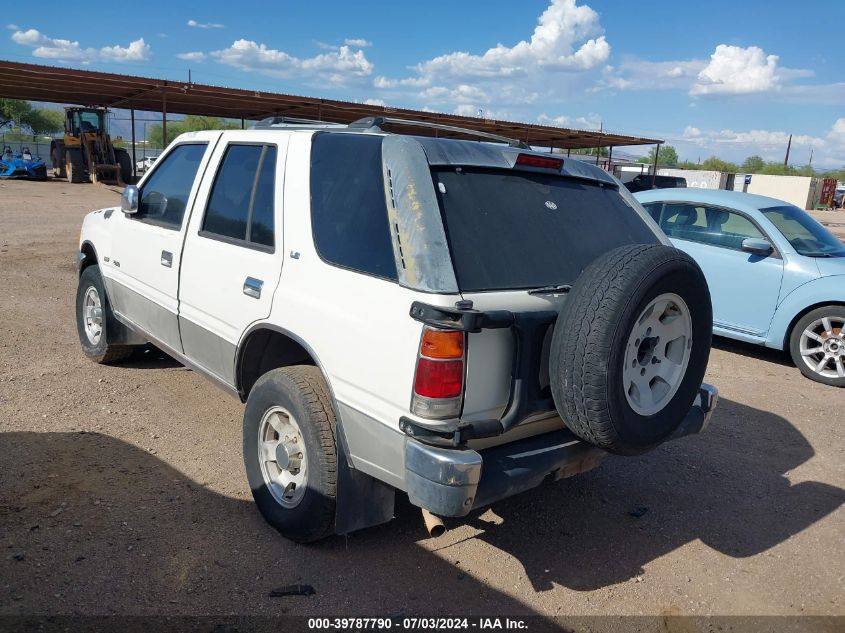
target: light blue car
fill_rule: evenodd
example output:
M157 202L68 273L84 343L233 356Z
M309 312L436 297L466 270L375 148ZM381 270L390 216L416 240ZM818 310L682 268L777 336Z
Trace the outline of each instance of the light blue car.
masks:
M822 383L841 387L845 386L845 244L801 209L778 199L731 191L688 188L651 190L635 194L676 247L690 254L699 264L706 276L712 295L714 334L789 351L794 362L805 376Z

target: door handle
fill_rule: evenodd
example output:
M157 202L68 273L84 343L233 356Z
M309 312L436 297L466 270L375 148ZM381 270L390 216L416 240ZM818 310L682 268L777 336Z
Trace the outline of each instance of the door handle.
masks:
M252 277L247 277L243 285L243 293L248 296L258 299L260 298L261 292L263 285L263 281Z
M161 265L169 268L172 267L172 260L173 258L172 253L164 250L162 250L161 255L161 259L160 261Z

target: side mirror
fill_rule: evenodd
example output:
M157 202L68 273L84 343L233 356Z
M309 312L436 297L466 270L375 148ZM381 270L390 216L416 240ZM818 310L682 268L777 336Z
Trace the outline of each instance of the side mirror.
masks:
M743 251L756 255L765 257L771 254L774 249L771 243L767 239L759 238L745 238L742 243L741 247Z
M137 213L139 204L139 190L137 186L133 185L127 185L123 192L121 202L121 208L124 214L131 215Z

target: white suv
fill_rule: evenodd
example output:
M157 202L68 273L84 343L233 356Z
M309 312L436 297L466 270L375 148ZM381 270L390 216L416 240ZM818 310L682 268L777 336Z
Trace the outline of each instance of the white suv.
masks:
M702 430L716 402L716 389L702 384L710 347L711 309L707 284L694 260L672 247L651 218L616 179L596 167L497 138L498 143L389 134L381 128L408 122L368 118L348 126L291 124L272 118L250 130L197 132L178 136L138 185L126 187L121 208L98 210L85 217L80 240L77 321L82 350L97 363L122 360L138 345L150 342L244 401L243 452L247 476L260 512L284 535L302 542L378 524L392 518L396 490L407 492L411 502L436 516L458 516L551 479L573 475L595 466L606 453L638 454L668 439Z

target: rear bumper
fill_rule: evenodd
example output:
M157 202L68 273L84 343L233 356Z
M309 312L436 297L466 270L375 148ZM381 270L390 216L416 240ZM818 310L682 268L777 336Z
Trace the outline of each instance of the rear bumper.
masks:
M513 442L481 451L457 448L447 448L425 444L411 437L405 438L405 482L411 503L442 516L463 516L473 510L538 486L546 478L560 479L582 473L598 465L607 453L581 440L568 430L561 430ZM703 432L718 401L718 390L714 387L703 383L695 403L670 439Z

